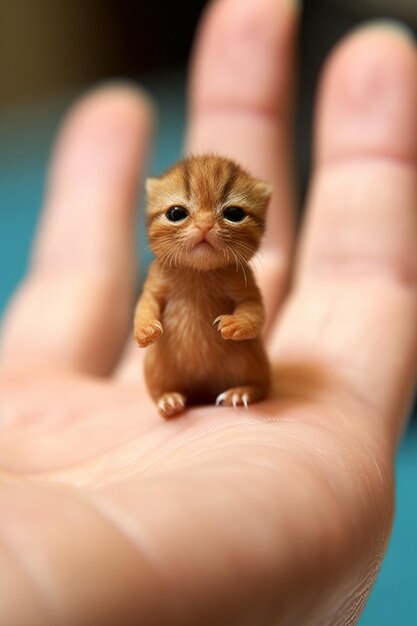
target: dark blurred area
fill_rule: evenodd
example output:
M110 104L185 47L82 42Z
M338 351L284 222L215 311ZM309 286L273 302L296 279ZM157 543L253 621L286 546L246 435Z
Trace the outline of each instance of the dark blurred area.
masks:
M0 105L8 108L117 76L139 79L144 75L173 70L184 74L198 21L207 2L203 0L185 0L176 2L128 0L17 0L11 2L0 0ZM300 197L304 196L308 178L312 111L318 74L324 58L335 43L354 26L366 19L392 17L403 20L413 29L417 23L417 0L306 0L303 4L299 51L300 78L298 92L297 157L299 169Z
M206 0L183 0L178 2L126 0L0 0L0 50L1 104L13 104L68 88L118 75L137 77L140 73L186 64L193 36L199 17L206 4ZM318 66L330 46L355 23L370 17L394 17L402 19L412 25L417 22L417 0L306 0L303 5L301 52L303 76L307 85L314 83Z
M200 0L178 2L119 0L15 0L11 2L0 0L0 66L2 103L10 104L114 76L137 76L144 72L164 67L183 64L187 58L194 29L205 2Z

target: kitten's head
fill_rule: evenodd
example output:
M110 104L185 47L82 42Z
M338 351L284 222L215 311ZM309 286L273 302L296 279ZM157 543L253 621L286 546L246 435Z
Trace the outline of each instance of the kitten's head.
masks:
M265 228L266 211L272 189L270 185L254 178L232 160L214 155L204 155L185 159L172 167L160 177L147 179L148 205L148 233L151 249L161 262L173 267L186 267L202 270L207 270L234 265L238 266L250 259L258 247Z

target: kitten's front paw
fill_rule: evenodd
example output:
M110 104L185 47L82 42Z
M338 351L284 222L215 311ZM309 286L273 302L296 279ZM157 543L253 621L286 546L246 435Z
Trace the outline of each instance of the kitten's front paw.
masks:
M253 339L259 336L260 331L259 324L248 316L221 315L214 320L213 325L217 324L217 328L224 339L238 340L237 341Z
M161 322L157 320L145 325L136 327L134 333L134 338L139 347L146 347L151 344L155 342L163 333L163 328Z

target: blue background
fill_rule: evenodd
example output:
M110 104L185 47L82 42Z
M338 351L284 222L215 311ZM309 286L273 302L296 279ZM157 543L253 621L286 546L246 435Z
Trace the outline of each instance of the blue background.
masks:
M4 307L13 290L25 272L31 242L41 206L44 188L44 180L48 157L59 121L76 94L72 93L58 98L35 102L29 106L1 112L0 120L0 313ZM417 622L417 503L416 495L417 479L417 425L414 419L405 436L399 452L397 464L397 511L392 538L386 558L368 604L360 621L360 626L415 626ZM149 90L155 99L159 110L158 131L150 170L156 174L177 159L181 149L181 142L184 126L184 81L182 75L171 72L155 77L145 78L141 81ZM143 230L139 224L138 239L143 240Z

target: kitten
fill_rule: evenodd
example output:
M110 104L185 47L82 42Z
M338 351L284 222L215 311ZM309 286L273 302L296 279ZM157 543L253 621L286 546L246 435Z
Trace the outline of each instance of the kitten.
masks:
M255 179L232 160L213 155L189 157L175 165L160 177L147 179L148 207L148 235L151 248L156 258L149 270L148 277L135 310L134 337L140 347L150 346L145 359L145 376L149 391L163 417L169 417L183 411L186 405L210 402L228 406L248 405L267 396L270 378L269 364L259 336L264 322L264 311L261 297L248 262L258 248L265 226L266 211L271 193L271 185Z

